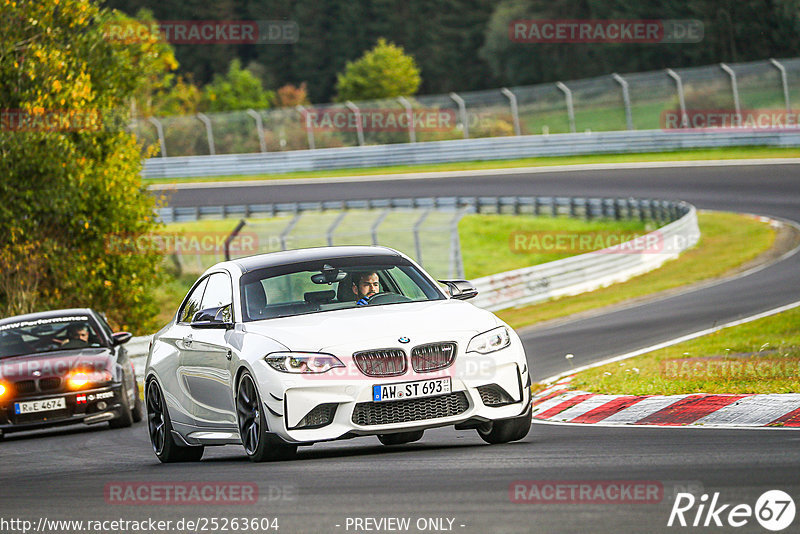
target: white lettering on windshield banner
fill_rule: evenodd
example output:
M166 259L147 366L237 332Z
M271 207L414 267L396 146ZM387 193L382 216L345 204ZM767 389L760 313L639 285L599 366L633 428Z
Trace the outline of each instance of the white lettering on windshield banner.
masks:
M89 321L89 316L69 316L67 317L61 317L44 319L40 319L32 321L25 321L3 325L0 325L0 331L2 331L14 328L21 328L49 324L64 322L81 321Z

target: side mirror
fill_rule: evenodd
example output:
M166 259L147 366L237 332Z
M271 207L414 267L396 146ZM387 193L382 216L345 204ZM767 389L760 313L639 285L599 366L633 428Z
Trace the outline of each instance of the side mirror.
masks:
M469 299L475 297L478 293L477 289L473 286L471 282L464 280L439 280L439 282L447 285L449 292L451 298L461 300Z
M128 332L117 332L112 334L112 344L115 346L121 345L128 342L132 337L132 333Z
M233 327L231 312L231 305L227 305L219 307L203 309L195 313L193 317L190 326L196 328L222 328L229 329Z

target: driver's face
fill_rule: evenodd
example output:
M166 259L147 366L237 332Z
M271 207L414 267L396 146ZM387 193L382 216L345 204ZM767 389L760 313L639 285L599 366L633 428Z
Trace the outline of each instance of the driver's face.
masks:
M79 331L75 333L75 339L80 340L88 343L89 335L88 331L84 329Z
M362 298L368 298L379 292L379 278L376 272L367 277L362 277L357 285L353 284L353 291L359 299Z

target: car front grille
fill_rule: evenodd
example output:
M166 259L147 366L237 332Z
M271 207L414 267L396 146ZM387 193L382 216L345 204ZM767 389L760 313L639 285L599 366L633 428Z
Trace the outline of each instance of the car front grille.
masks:
M515 402L507 392L503 388L496 384L488 384L477 388L484 405L491 407L502 406L514 403Z
M61 384L61 379L58 377L48 377L50 378L39 379L39 387L41 391L47 391L56 390L60 388Z
M337 403L328 403L319 405L314 408L299 421L298 425L289 429L304 429L319 428L330 424L332 421L338 405Z
M445 368L451 365L455 359L457 348L456 342L445 342L443 343L434 343L413 347L411 354L411 361L413 369L417 372L426 372L433 371Z
M463 391L440 396L389 402L368 402L356 404L352 418L353 423L362 426L382 425L396 423L416 421L449 417L464 413L469 407L469 402L466 395Z
M68 408L64 409L45 412L39 412L23 414L10 414L11 420L13 424L39 423L39 422L54 421L67 418L71 416L71 410Z
M36 391L36 386L34 380L24 380L16 382L13 386L15 393L20 394L25 394L32 393Z
M353 354L353 358L361 372L368 376L375 377L385 377L398 376L404 374L407 369L406 353L401 349L378 349L358 352Z

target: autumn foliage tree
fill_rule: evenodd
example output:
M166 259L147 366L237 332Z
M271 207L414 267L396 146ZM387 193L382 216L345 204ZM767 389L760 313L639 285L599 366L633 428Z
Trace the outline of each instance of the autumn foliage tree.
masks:
M336 87L337 91L337 100L341 102L349 100L370 100L412 95L416 93L421 82L420 72L413 57L406 55L402 48L386 41L381 38L373 49L368 51L358 60L348 63L343 73L338 75Z
M88 0L0 0L3 30L0 35L0 169L0 311L5 315L64 307L91 307L106 313L116 327L141 331L151 327L155 309L151 294L158 277L160 256L148 250L115 250L108 244L151 232L157 225L154 215L157 202L140 183L141 150L134 136L126 131L130 101L140 90L157 86L164 73L178 67L169 48L154 35L139 31L137 41L123 44L106 38L109 25L134 23L119 13L103 9Z

